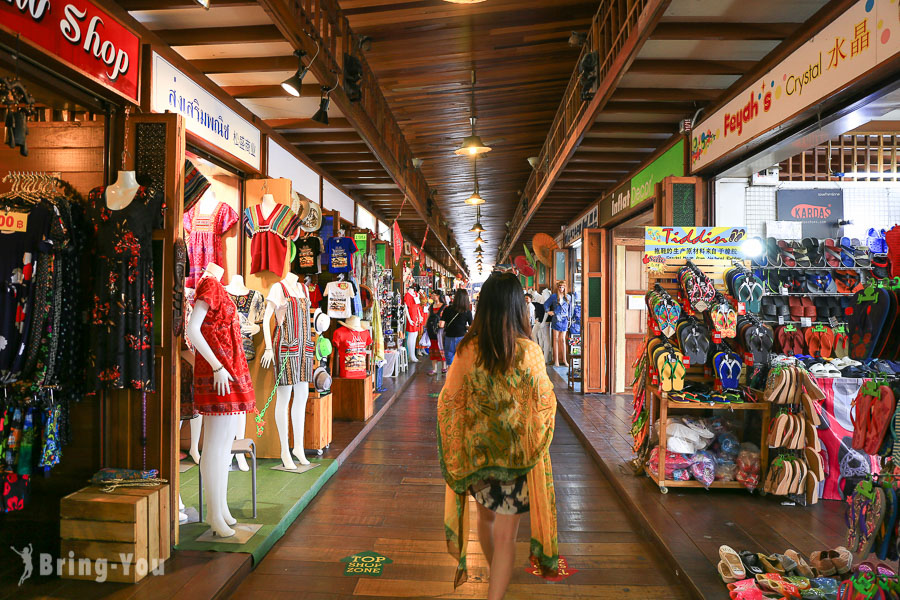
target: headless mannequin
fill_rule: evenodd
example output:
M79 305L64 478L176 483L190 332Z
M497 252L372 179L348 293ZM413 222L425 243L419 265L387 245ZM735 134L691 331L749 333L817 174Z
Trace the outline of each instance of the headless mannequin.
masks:
M212 215L218 205L218 201L213 189L209 188L201 198L198 204L196 212L203 215Z
M106 206L111 210L121 210L127 207L135 197L140 186L137 182L134 171L119 171L116 182L106 188Z
M414 363L418 362L416 355L416 343L419 333L417 332L406 332L406 344L408 355L408 361ZM409 309L407 304L404 300L403 305L404 315L407 322L413 321L412 315L409 313ZM419 304L418 292L414 290L409 290L406 295L411 294L416 304Z
M230 294L236 296L245 296L252 291L247 288L241 275L234 275L224 289ZM238 415L234 439L244 439L246 430L246 422L247 416L245 412ZM241 329L242 333L248 333L251 337L256 335L261 329L259 325L254 323L242 324ZM244 454L235 454L234 456L237 462L238 468L242 471L249 471L249 467Z
M205 415L205 433L200 465L207 501L207 522L216 536L223 537L231 537L235 532L230 526L238 522L231 515L227 505L227 492L228 466L231 461L231 449L238 415ZM233 377L223 366L203 336L201 327L210 307L205 301L196 300L186 333L195 349L210 365L214 372L214 385L219 396L230 393ZM219 280L224 273L223 268L213 263L209 263L203 277L214 277Z
M273 195L268 193L263 195L261 202L261 210L263 218L267 219L271 215L278 205Z
M297 469L290 454L292 454L302 466L310 464L305 455L304 442L305 411L309 390L309 382L300 382L293 385L278 385L276 391L275 420L281 446L281 459L285 469ZM275 308L272 302L267 301L263 319L264 323L263 331L266 349L261 359L261 365L265 368L272 366L275 358L272 346L272 322L275 312ZM299 283L298 276L289 272L282 281L290 294L297 298L305 298L305 291ZM289 451L288 432L288 414L289 406L293 432L294 444L293 452ZM309 320L309 312L300 314L300 318ZM282 365L275 365L276 378ZM291 392L295 398L291 407Z

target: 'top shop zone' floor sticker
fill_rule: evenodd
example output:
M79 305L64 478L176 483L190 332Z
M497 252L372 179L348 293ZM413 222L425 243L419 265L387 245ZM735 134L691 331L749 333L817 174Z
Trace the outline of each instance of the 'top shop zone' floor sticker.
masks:
M561 581L573 575L579 571L573 568L570 568L565 558L561 556L558 559L558 575L555 577L542 577L539 569L532 561L532 565L526 568L526 572L541 577L546 581L553 582Z
M344 573L345 576L361 576L380 577L382 573L384 566L393 562L390 558L373 551L367 551L358 553L342 558L341 562L347 563Z

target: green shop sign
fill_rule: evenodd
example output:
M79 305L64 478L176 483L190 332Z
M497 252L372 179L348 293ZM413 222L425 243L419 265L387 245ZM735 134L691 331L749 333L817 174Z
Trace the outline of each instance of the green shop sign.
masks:
M380 577L382 573L384 565L394 562L387 557L373 551L357 553L343 558L339 561L347 564L344 573L345 576L365 576Z
M686 172L684 140L680 139L677 143L631 179L615 190L601 201L599 224L604 224L615 215L648 199L655 195L656 185L668 176L684 176Z

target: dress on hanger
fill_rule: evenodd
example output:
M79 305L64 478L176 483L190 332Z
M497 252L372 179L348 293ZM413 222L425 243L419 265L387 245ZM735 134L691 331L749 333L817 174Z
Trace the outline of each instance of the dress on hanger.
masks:
M268 217L264 218L260 204L245 209L243 217L243 223L245 234L251 238L251 274L267 270L281 277L284 273L285 260L287 249L287 240L295 238L299 230L300 221L287 205L279 204Z
M225 415L253 411L255 407L255 394L244 353L236 307L220 282L212 277L206 277L201 279L196 290L196 301L204 301L210 306L201 326L201 333L216 357L234 379L230 383L230 393L220 396L215 389L213 368L200 353L196 353L194 369L194 409L202 415Z
M238 214L232 207L225 203L219 202L210 214L203 214L199 211L201 204L197 204L183 215L183 226L188 235L187 240L190 270L185 283L186 287L195 287L210 262L220 265L225 265L222 235L232 227L238 220Z
M95 188L89 195L88 219L94 233L93 292L90 320L93 335L89 360L99 387L151 391L155 390L153 317L154 293L152 242L153 226L157 223L164 197L149 187L141 186L132 201L122 209L112 211L106 206L106 187Z
M265 301L263 295L259 292L255 290L249 290L249 293L244 295L234 295L229 293L229 296L235 304L239 317L242 334L244 351L247 362L254 360L256 355L256 351L252 336L248 333L244 333L245 326L258 324L262 323L265 306Z
M313 368L313 345L311 339L309 312L309 299L305 297L296 297L290 294L284 283L280 282L269 291L267 300L274 305L277 324L274 341L275 357L276 386L293 385L311 380ZM297 284L301 292L305 291L303 284Z

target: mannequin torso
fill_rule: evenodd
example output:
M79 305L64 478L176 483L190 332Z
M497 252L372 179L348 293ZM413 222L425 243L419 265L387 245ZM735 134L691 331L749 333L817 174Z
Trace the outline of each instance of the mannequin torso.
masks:
M234 275L225 288L228 293L235 296L245 296L252 291L248 288L247 288L241 275Z
M261 201L261 211L263 219L268 219L272 214L274 210L278 207L278 203L275 200L273 194L264 194Z
M117 180L111 185L106 188L106 206L111 210L121 210L127 207L133 200L140 186L137 182L134 171L119 171Z

